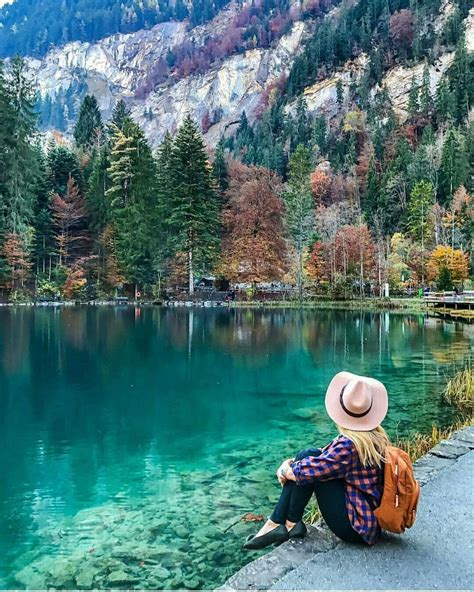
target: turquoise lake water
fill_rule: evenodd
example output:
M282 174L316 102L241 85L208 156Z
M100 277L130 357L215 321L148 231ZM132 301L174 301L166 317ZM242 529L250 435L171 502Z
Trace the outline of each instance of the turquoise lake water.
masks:
M392 437L450 422L453 411L442 402L441 389L447 373L471 355L474 338L472 326L418 315L332 311L124 308L77 307L64 309L0 308L0 588L199 588L216 586L257 554L244 554L239 548L246 535L257 530L258 524L239 523L224 534L224 530L246 512L268 515L280 489L273 475L280 461L307 445L324 444L336 432L324 413L324 391L333 374L343 369L374 376L386 383L391 403L386 425Z

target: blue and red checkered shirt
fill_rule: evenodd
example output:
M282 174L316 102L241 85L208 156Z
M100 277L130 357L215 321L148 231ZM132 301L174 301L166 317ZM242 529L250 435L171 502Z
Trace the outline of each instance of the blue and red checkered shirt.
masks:
M381 497L382 469L377 467L364 467L361 463L356 449L352 441L341 434L323 449L318 457L310 456L298 461L293 462L291 466L297 483L308 483L315 480L343 479L345 483L346 505L349 519L354 530L370 545L374 544L379 534L380 530L373 510L380 504Z

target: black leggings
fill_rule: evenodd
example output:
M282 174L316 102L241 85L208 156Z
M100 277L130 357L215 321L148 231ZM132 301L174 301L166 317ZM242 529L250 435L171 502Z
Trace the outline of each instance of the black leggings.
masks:
M275 523L284 524L286 520L296 523L302 519L306 507L313 493L315 493L321 514L331 531L342 540L352 543L364 543L362 537L353 529L348 517L346 503L344 481L339 479L334 479L326 481L315 481L308 484L297 484L292 481L287 481L283 487L280 498L270 518ZM322 450L314 448L310 448L301 451L296 455L295 460L300 460L309 456L319 456Z

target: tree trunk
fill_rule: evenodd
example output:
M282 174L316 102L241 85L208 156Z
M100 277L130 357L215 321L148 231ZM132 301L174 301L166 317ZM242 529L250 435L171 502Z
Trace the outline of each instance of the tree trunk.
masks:
M298 271L298 278L297 276L298 292L299 302L301 303L303 299L303 252L301 249L299 254Z
M192 296L194 295L194 283L193 262L193 252L191 248L188 252L188 261L189 283L189 295Z

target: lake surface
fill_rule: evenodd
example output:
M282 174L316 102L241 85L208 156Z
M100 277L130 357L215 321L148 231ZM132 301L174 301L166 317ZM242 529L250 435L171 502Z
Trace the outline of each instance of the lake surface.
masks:
M219 584L255 555L239 551L244 537L258 528L258 524L242 523L223 531L246 512L268 515L280 489L273 475L280 461L307 445L322 444L336 434L324 411L324 391L333 374L343 369L377 377L387 385L391 407L385 425L393 437L452 420L452 410L442 402L441 391L447 372L471 355L474 338L472 326L418 315L329 311L125 308L76 307L63 309L0 308L0 588L43 588L209 588Z

